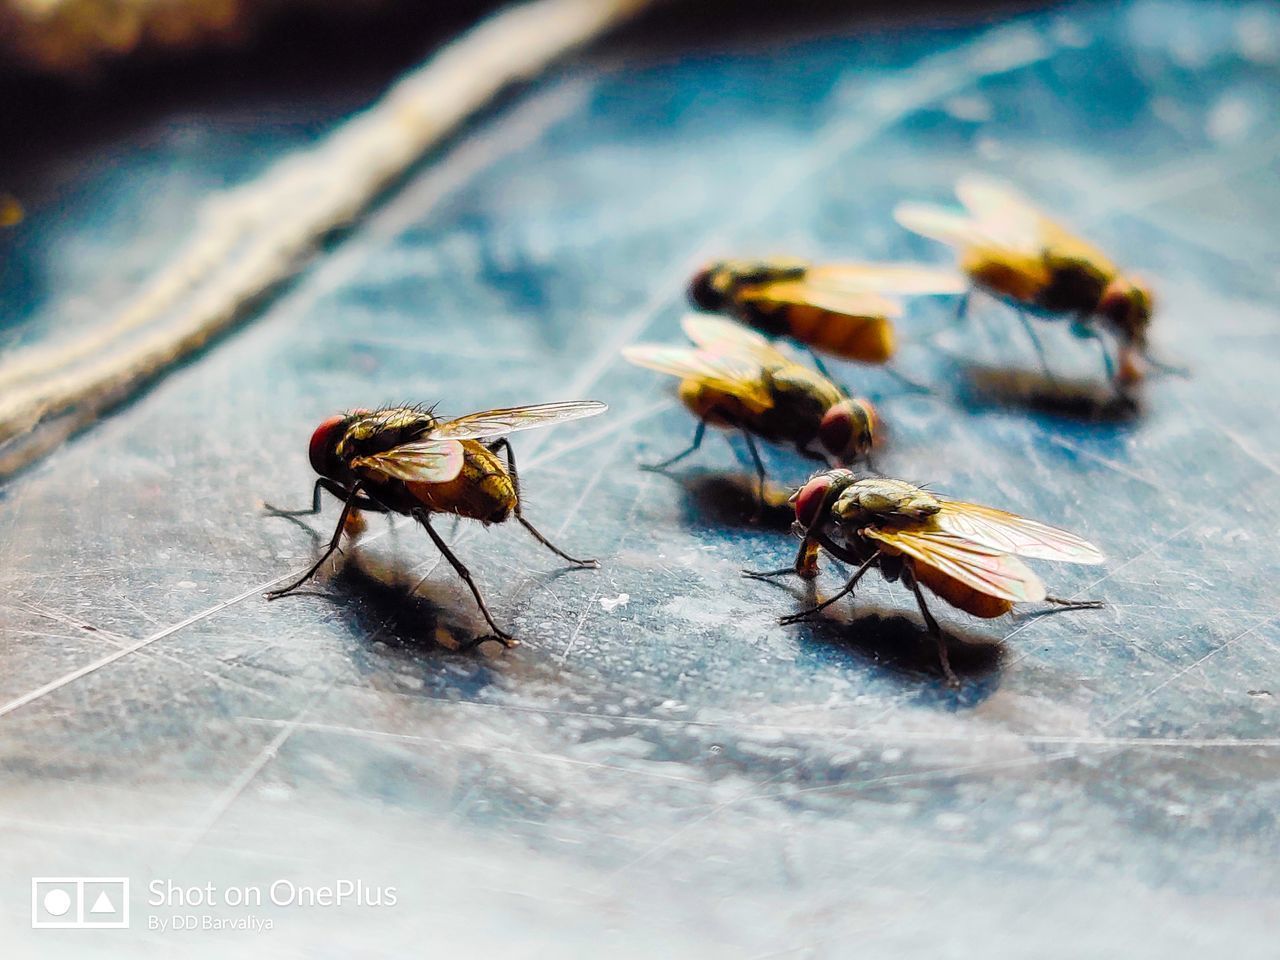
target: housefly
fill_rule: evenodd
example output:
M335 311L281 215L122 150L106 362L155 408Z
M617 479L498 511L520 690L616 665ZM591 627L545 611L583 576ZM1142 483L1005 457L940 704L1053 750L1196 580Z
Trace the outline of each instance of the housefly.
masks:
M743 571L748 577L765 578L791 573L810 579L817 576L820 549L857 568L840 592L814 607L783 618L782 623L795 623L821 611L852 591L863 575L874 566L890 582L899 581L912 590L929 633L936 639L942 670L949 684L957 685L940 628L927 606L921 586L955 607L980 618L994 618L1009 612L1015 603L1042 601L1068 608L1098 608L1097 601L1069 601L1048 595L1043 583L1018 557L1099 564L1105 559L1096 547L1071 533L991 507L947 498L900 480L877 477L858 478L849 470L837 469L815 475L793 496L797 532L803 539L793 567L767 572Z
M908 263L848 263L814 264L801 259L780 258L723 260L711 263L695 274L688 287L689 300L701 310L726 314L771 337L788 337L808 347L821 367L817 352L843 359L876 364L888 363L897 348L893 321L903 313L902 303L893 295L962 293L968 285L964 276L953 270Z
M945 243L958 250L960 268L974 286L1015 307L1047 373L1044 349L1027 315L1071 320L1074 335L1099 342L1108 378L1119 388L1134 386L1144 378L1147 365L1173 370L1149 357L1148 332L1154 307L1152 291L1144 282L1121 271L1104 253L1037 209L1033 203L1008 186L979 178L962 178L955 190L966 212L917 203L900 204L893 213L900 224L916 233ZM1120 345L1118 361L1099 332L1099 325L1111 333ZM961 306L962 316L968 305L967 294Z
M310 569L291 584L267 593L268 600L289 594L311 578L338 547L344 530L351 532L350 519L355 511L402 514L415 518L468 587L495 637L508 647L518 642L495 623L470 573L432 526L432 515L446 514L493 524L514 518L536 539L562 559L579 566L596 567L597 561L576 559L554 545L524 517L515 458L507 434L598 415L608 408L597 401L572 401L483 411L448 421L421 407L388 407L375 410L358 410L329 418L316 428L310 440L309 460L318 475L310 510L269 510L284 517L318 514L323 490L343 501L343 511L326 550Z
M869 401L852 397L826 377L783 354L759 334L725 319L689 314L682 325L694 346L643 344L624 348L623 355L632 363L681 378L678 397L699 420L691 447L650 469L664 469L692 454L702 443L708 423L723 429L740 431L752 456L759 480L761 505L765 496L765 471L754 437L795 446L802 455L830 465L832 459L841 464L867 459L876 437L877 416Z

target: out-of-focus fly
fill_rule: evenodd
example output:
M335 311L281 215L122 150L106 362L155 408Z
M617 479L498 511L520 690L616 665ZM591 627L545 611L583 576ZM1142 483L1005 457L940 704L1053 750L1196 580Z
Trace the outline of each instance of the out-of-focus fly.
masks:
M1108 377L1119 387L1132 386L1143 379L1146 365L1161 366L1148 355L1148 331L1153 311L1153 293L1143 281L1122 272L1104 253L1037 209L1031 202L1010 187L979 178L962 178L955 190L966 212L917 203L900 204L893 213L900 224L918 234L944 242L958 251L961 269L977 287L1016 307L1044 365L1044 350L1025 312L1049 319L1072 319L1075 335L1099 341ZM1118 363L1096 327L1101 323L1116 339L1120 346Z
M24 218L24 210L20 202L10 194L0 191L0 228L14 226L22 222Z
M336 549L354 511L402 513L417 520L471 591L494 636L509 647L519 642L496 625L471 575L431 525L431 514L450 514L491 524L514 518L552 552L575 565L594 567L597 561L575 559L551 543L523 516L518 474L508 434L598 415L608 408L597 401L573 401L484 411L447 421L420 407L396 407L355 411L327 419L312 433L309 460L320 478L316 481L311 509L286 511L268 508L281 517L318 514L322 489L344 501L344 508L328 547L316 563L292 584L267 593L268 600L284 596L309 580Z
M867 459L875 441L877 418L870 401L852 398L824 376L786 356L758 334L721 318L693 315L684 318L683 327L695 346L634 345L622 351L629 362L681 378L679 398L699 420L691 447L650 469L664 469L692 454L702 444L707 424L741 432L752 456L760 483L760 503L765 499L765 470L753 437L793 445L805 456L824 463L849 463Z
M812 349L844 359L870 363L885 363L894 355L896 344L893 320L902 314L902 304L891 295L963 293L967 285L964 277L955 271L915 264L875 263L813 264L788 257L756 260L725 260L710 264L693 276L688 292L691 302L701 310L727 314L771 337L789 337Z
M956 683L941 630L926 605L921 585L957 608L980 618L994 618L1009 612L1015 603L1043 601L1069 608L1095 608L1102 605L1096 601L1071 602L1047 595L1043 582L1017 558L1024 557L1088 564L1100 564L1105 558L1095 546L1068 532L991 507L946 498L900 480L872 477L859 479L849 470L837 469L814 475L795 495L796 530L803 539L793 567L767 572L744 571L749 577L764 578L793 573L806 578L817 577L819 548L858 568L840 591L815 607L781 619L783 623L794 623L820 611L851 592L866 571L875 566L888 581L900 581L913 591L927 627L937 643L942 669L950 685Z

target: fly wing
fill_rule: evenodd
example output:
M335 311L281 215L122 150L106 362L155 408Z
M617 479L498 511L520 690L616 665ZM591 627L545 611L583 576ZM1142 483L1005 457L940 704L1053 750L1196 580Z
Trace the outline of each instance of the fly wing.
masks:
M898 317L902 312L901 304L881 295L868 286L857 288L842 288L837 285L806 278L787 280L747 287L738 294L743 300L760 302L806 306L852 317L879 320Z
M933 520L938 528L985 547L1027 557L1085 564L1100 564L1106 559L1094 545L1067 531L987 506L937 497L943 507Z
M861 531L864 536L886 544L924 564L987 595L1015 602L1031 602L1043 600L1046 595L1045 587L1038 577L1015 556L969 541L965 538L931 526L892 528L867 527Z
M560 402L489 410L468 415L439 425L431 431L430 438L434 440L482 440L512 433L600 415L609 408L602 402L585 400Z
M755 412L763 412L773 407L773 401L763 381L761 364L755 358L732 353L718 353L687 347L678 347L650 344L628 346L622 351L625 358L634 364L688 380L692 380L739 399Z
M1003 240L989 233L980 222L956 211L929 204L908 202L897 205L893 212L894 219L904 228L925 237L939 241L962 251L975 248L999 248L1004 246Z
M846 264L830 264L812 267L806 272L805 279L815 287L840 291L906 295L957 294L966 292L969 281L955 269L908 263L850 263Z
M970 175L959 180L956 191L962 202L987 229L1009 237L1017 249L1033 249L1052 252L1053 256L1086 261L1105 273L1116 273L1116 267L1104 253L1046 214L1028 199L1009 185Z
M686 334L703 352L714 355L736 355L750 358L761 366L768 367L787 365L793 362L773 346L765 337L735 322L719 317L691 313L683 317L681 325Z
M443 483L451 481L459 475L463 467L464 453L462 445L455 440L428 439L406 443L376 454L354 458L351 463L352 467L376 474L380 477L412 482Z

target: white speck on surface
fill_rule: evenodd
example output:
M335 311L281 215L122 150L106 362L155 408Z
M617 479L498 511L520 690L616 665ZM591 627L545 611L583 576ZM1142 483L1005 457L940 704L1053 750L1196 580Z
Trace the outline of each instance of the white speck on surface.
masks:
M1259 63L1274 63L1280 60L1280 19L1273 8L1269 9L1254 8L1243 11L1236 25L1237 46L1241 56L1248 60Z
M951 812L945 812L938 815L935 819L935 824L940 830L947 831L956 831L964 829L968 824L968 818L962 814Z
M1012 832L1019 840L1032 841L1041 839L1046 835L1047 831L1046 827L1041 823L1032 821L1024 821L1013 825Z
M1064 47L1081 48L1088 46L1092 39L1089 33L1077 22L1062 16L1054 21L1051 30L1051 35L1055 42Z
M1238 141L1246 135L1257 119L1250 104L1236 96L1228 94L1220 98L1210 109L1206 122L1206 133L1211 140L1221 143Z
M993 138L984 136L976 139L975 144L975 151L978 156L986 160L992 161L1000 159L1004 153L1003 145L997 140Z
M598 601L600 605L605 612L612 612L620 606L626 606L630 599L628 593L620 593L617 597L611 598L599 598Z
M175 586L182 589L193 589L197 587L197 582L190 580L183 580L176 583Z
M985 98L977 94L972 94L952 97L944 103L944 109L948 115L958 120L976 122L983 122L991 119L992 113L990 102Z
M894 763L902 759L903 752L900 748L888 748L881 753L880 759L886 763Z

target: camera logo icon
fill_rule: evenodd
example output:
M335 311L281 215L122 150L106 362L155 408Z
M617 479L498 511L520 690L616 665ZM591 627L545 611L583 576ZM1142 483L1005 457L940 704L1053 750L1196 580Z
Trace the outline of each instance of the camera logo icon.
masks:
M31 923L33 928L90 929L129 927L129 879L125 877L34 877L31 882Z

